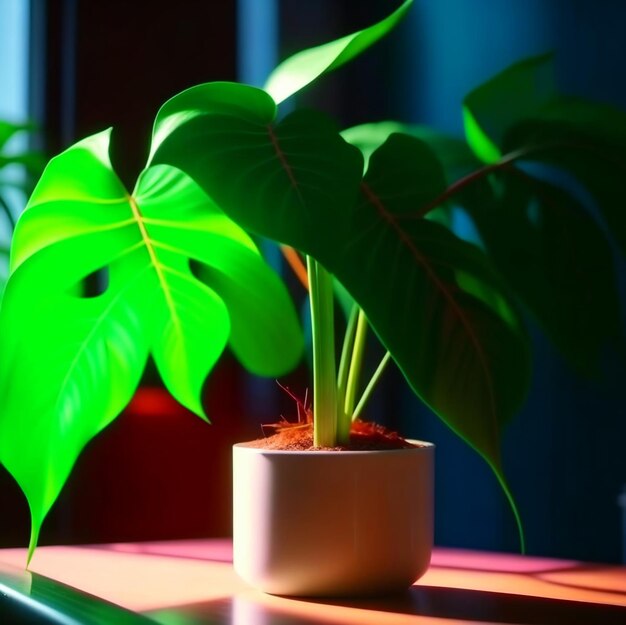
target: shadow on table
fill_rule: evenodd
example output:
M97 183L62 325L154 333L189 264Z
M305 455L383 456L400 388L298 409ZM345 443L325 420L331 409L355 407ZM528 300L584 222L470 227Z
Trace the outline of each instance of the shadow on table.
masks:
M553 585L576 590L598 592L613 594L619 596L626 597L626 583L624 590L616 588L609 588L605 586L601 587L565 579L555 579L544 574L532 575L545 583ZM567 569L562 572L569 573L575 572L576 574L585 573L604 572L606 568L590 566L580 566L575 569ZM626 582L626 574L623 579Z
M405 593L397 596L374 599L352 600L330 600L333 605L405 614L472 621L531 625L562 624L570 625L581 624L624 625L626 621L626 608L601 604L475 590L425 586L414 586Z
M183 622L187 625L206 623L237 625L311 625L322 622L326 625L361 623L364 615L359 610L368 610L368 623L374 622L372 613L379 612L379 623L385 623L385 613L410 617L429 617L487 623L504 623L514 625L624 625L626 621L626 608L606 605L472 590L422 586L417 586L402 594L380 598L348 599L333 599L289 598L282 600L277 597L236 597L178 607L171 610L159 610L148 615L163 624ZM341 608L351 608L350 613Z

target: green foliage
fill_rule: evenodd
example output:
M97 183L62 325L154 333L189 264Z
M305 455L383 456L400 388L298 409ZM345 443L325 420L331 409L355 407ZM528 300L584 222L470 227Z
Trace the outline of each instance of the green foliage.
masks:
M547 101L555 97L556 91L553 78L547 62L553 57L549 54L524 60L508 68L489 81L474 90L466 96L463 107L463 117L468 144L480 159L487 163L497 162L502 156L502 142L505 134L514 123L531 115Z
M273 70L266 83L265 89L275 101L279 103L296 93L323 75L340 67L362 53L368 48L391 31L403 18L412 5L413 0L406 0L403 4L394 12L379 22L369 27L328 43L301 51L288 58Z
M361 162L356 149L341 141L330 121L315 113L298 111L274 125L270 107L258 92L248 87L226 84L208 84L183 93L162 108L183 120L156 149L152 163L167 163L188 172L232 219L254 232L293 246L317 259L351 294L417 394L487 459L502 479L498 447L500 426L511 418L520 405L528 385L529 363L525 337L510 306L492 306L488 298L477 296L476 284L484 294L498 288L498 278L479 250L457 238L440 225L420 218L415 209L432 203L447 188L443 168L425 142L395 133L372 154L365 177L361 180ZM238 107L227 112L220 105L239 89ZM472 277L473 289L464 289L458 273ZM160 123L167 126L167 117L160 112ZM188 112L176 103L184 99Z
M16 135L34 131L35 127L28 123L17 124L0 119L0 212L4 219L6 231L10 239L15 223L14 211L18 212L16 208L11 206L11 200L9 196L9 190L17 190L23 194L25 203L26 197L32 190L33 179L40 175L44 165L43 155L36 151L16 151L6 147ZM2 244L0 248L0 297L2 296L8 276L9 254L9 246ZM24 168L26 176L19 177L11 176L9 172L12 165Z
M316 426L328 444L346 434L345 396L352 407L357 396L346 380L359 377L348 369L349 353L362 346L366 320L417 396L488 462L510 502L523 538L519 516L503 474L500 455L500 433L524 401L530 378L530 350L520 310L531 312L566 356L581 368L592 369L607 342L622 337L609 233L626 249L626 218L618 203L626 162L626 115L611 108L559 96L550 77L548 55L520 62L472 92L463 103L467 142L441 135L432 129L389 122L360 126L340 133L332 120L316 111L297 111L278 121L276 103L356 56L389 31L409 9L410 0L378 25L287 59L271 76L266 91L225 81L195 86L168 100L157 114L148 166L129 195L108 163L108 131L82 141L51 161L20 220L13 245L12 272L0 317L0 398L0 458L27 494L33 518L32 553L40 526L85 443L125 408L151 353L166 386L179 401L204 418L200 397L202 384L227 342L241 362L254 373L275 376L295 365L303 346L293 307L282 284L264 264L247 232L268 237L306 254L315 288L314 316L317 358L325 361L322 388L315 391ZM334 355L319 350L332 329L332 277L351 320L337 382ZM108 283L101 296L78 297L74 285L95 271L108 273ZM472 243L456 235L451 215L460 209L471 216L480 236ZM591 198L602 224L589 212L581 186ZM573 186L554 176L555 169L577 182Z
M126 407L136 388L150 353L167 388L178 401L203 418L200 387L228 342L241 363L257 374L276 376L295 366L302 352L302 339L295 311L283 284L266 265L249 236L225 216L188 176L168 166L150 167L143 172L132 195L128 194L112 169L108 158L109 130L75 144L48 164L18 225L14 236L11 275L0 316L3 356L0 362L0 386L3 409L0 414L0 457L28 496L33 522L31 553L42 521L57 496L83 446ZM102 295L89 298L76 296L73 286L95 271L107 271L109 281ZM191 259L207 268L202 281L191 272Z
M388 139L391 134L398 133L409 135L426 143L444 167L448 183L452 183L458 178L480 166L480 161L476 158L466 142L460 139L446 135L428 126L412 124L405 124L395 121L386 121L364 124L341 131L342 137L361 151L367 164L372 153Z
M566 97L556 92L552 78L551 56L545 55L523 61L506 70L467 96L464 111L489 132L483 142L467 128L468 143L480 157L486 141L491 141L502 156L492 164L489 180L484 176L475 178L455 198L472 216L491 260L523 303L566 357L580 370L589 373L597 372L602 351L608 344L623 341L612 250L605 234L606 226L622 249L626 251L626 216L616 200L621 195L621 181L626 171L626 115L608 106ZM600 225L592 215L596 211L606 224ZM583 206L590 199L594 206Z

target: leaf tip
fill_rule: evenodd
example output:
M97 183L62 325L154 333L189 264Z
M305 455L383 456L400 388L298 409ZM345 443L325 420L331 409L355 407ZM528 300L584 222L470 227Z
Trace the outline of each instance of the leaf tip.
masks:
M26 569L28 569L36 549L39 537L39 534L41 526L41 522L34 517L31 512L31 529L29 545L27 554L26 565Z

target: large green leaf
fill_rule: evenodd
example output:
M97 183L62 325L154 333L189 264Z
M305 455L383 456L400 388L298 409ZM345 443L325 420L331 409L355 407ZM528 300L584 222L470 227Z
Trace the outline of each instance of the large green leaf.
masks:
M608 343L620 338L619 308L610 245L583 203L602 217L622 251L626 251L626 214L618 200L622 193L622 181L626 173L626 114L610 106L562 96L555 91L550 56L543 56L526 60L509 68L471 93L465 100L466 120L473 119L483 134L472 131L472 124L466 127L468 138L476 153L484 156L486 142L491 142L495 150L492 169L499 181L495 188L498 198L494 201L492 188L484 184L484 177L477 177L460 197L467 205L495 262L554 342L578 369L591 372L597 368L601 351ZM513 165L514 161L532 162L522 170Z
M275 124L276 104L263 90L234 83L209 83L186 90L166 103L159 112L155 124L151 163L174 164L194 178L223 209L243 227L316 256L317 249L327 249L326 236L331 237L334 229L347 230L349 215L345 208L354 204L363 167L361 153L341 139L333 122L323 114L313 111L297 111Z
M42 520L58 494L82 446L128 404L150 352L169 391L186 407L205 418L201 400L201 386L229 339L236 356L255 372L273 376L286 372L299 361L303 343L297 317L284 285L265 263L247 233L227 218L189 177L174 168L161 165L144 170L132 195L127 193L111 168L108 156L109 138L108 130L80 142L50 162L16 228L12 249L11 274L0 318L3 345L0 388L4 394L0 419L0 458L20 484L28 498L33 518L32 550ZM102 294L91 299L75 296L74 285L96 270L108 272L108 285ZM205 282L196 278L189 265L192 260L211 271Z
M465 100L464 109L466 119L475 120L466 129L469 145L485 160L496 164L503 154L505 159L535 161L555 166L572 174L591 194L616 239L626 252L626 214L615 199L621 195L621 181L626 173L626 113L611 106L563 96L555 90L550 54L528 59L512 66L469 94ZM492 145L492 156L487 158L483 155L491 150L486 144ZM471 130L474 122L481 132Z
M359 183L362 164L355 149L343 142L325 118L308 112L296 112L275 125L270 102L248 87L213 83L184 93L167 104L159 115L155 129L161 140L153 154L153 163L169 163L189 173L224 210L240 224L260 234L291 245L315 257L338 278L363 309L373 327L413 388L440 416L486 458L502 482L498 446L500 426L517 410L527 389L529 365L526 340L495 276L479 250L457 238L440 225L416 217L420 209L439 197L446 186L444 171L430 149L419 140L394 133L372 156L364 183ZM220 103L236 98L237 108L229 112Z
M0 364L0 460L15 478L28 499L32 520L29 559L35 548L41 524L57 496L82 448L126 406L135 391L148 356L151 329L145 321L150 304L140 280L125 276L121 265L115 262L111 268L111 287L98 298L81 299L62 292L39 295L32 288L42 280L37 267L25 262L11 277L4 297L0 319L0 329L3 337Z
M615 274L610 246L600 227L579 202L570 194L549 183L538 180L520 170L511 168L499 173L495 184L476 184L459 198L474 220L489 255L510 286L567 358L581 371L593 374L599 364L602 348L620 337L619 299L617 295Z
M503 145L504 151L524 154L524 160L546 164L569 173L588 191L594 204L621 248L622 252L626 254L626 214L617 198L621 197L623 190L622 181L626 175L626 114L610 107L570 100L561 100L533 119L521 121L507 132ZM576 188L564 183L564 189L576 195ZM587 117L578 116L581 108L586 109ZM609 128L605 127L603 120L613 120Z
M399 133L406 134L421 140L428 145L443 166L447 182L451 184L461 177L476 169L481 165L465 141L442 133L424 125L406 124L393 121L384 121L359 125L342 131L341 135L345 140L359 148L365 158L366 167L372 153L386 141L392 133ZM427 211L427 218L442 224L449 229L453 229L453 202L444 202Z
M369 27L328 43L301 51L288 58L273 70L265 85L265 89L278 104L297 92L321 76L340 67L360 54L391 31L404 16L412 5L413 0L406 0L401 6L388 16L379 22Z
M499 446L501 428L519 409L527 391L530 375L530 357L527 339L506 296L507 291L481 252L474 246L460 240L439 224L415 217L421 208L440 196L445 186L442 169L428 148L420 142L402 135L393 135L372 155L353 220L353 234L348 243L358 249L360 260L340 258L336 273L366 312L369 320L385 347L389 350L415 392L455 431L482 455L495 472L509 499L519 524L519 517L501 469Z

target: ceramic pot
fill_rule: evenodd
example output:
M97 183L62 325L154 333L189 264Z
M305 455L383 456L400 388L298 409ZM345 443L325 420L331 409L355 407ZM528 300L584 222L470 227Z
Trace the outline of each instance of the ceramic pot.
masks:
M239 445L233 447L234 565L239 575L252 586L271 594L303 596L351 596L389 593L405 590L427 570L430 560L433 536L433 472L434 448L433 444L414 441L419 447L398 450L364 451L283 451L260 449Z

